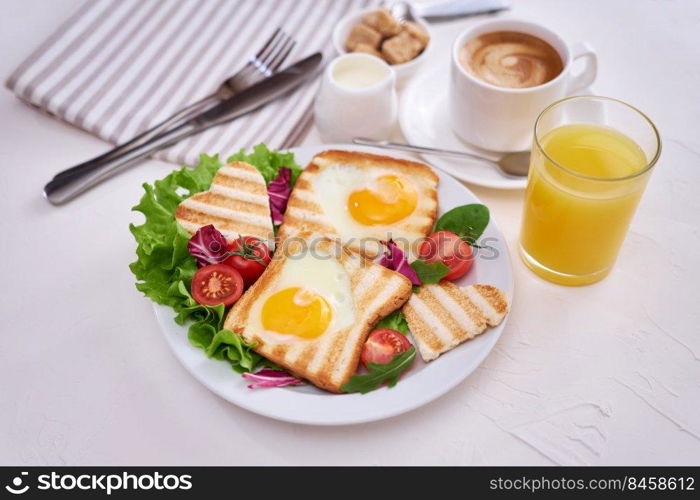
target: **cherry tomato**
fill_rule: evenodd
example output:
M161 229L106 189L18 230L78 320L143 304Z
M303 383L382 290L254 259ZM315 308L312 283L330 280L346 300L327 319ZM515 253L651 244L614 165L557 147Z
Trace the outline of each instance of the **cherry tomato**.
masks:
M441 262L451 270L443 279L454 280L461 277L467 273L473 264L473 256L471 248L469 244L463 240L456 234L446 230L442 230L431 234L420 244L417 255L428 263Z
M197 270L192 281L192 295L196 302L202 305L214 306L222 303L226 306L229 306L236 302L241 295L244 287L243 280L240 273L235 269L230 266L223 264L215 264L205 266Z
M380 364L385 364L391 361L393 357L409 349L411 345L406 336L397 331L389 329L379 329L372 332L369 336L363 348L361 355L361 363L366 366L370 362Z
M241 274L246 288L253 284L259 277L263 273L271 259L271 255L268 247L264 241L258 238L250 236L241 236L230 244L227 251L236 253L227 258L223 263L234 268Z

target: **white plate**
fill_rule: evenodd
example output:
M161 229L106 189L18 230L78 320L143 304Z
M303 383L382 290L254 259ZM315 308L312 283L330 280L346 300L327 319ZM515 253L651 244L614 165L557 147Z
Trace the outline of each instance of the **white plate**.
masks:
M477 153L495 160L499 158L499 154L480 150L467 144L454 133L450 125L448 104L449 64L436 63L417 73L402 91L399 109L399 120L402 133L408 142L415 145ZM527 182L527 178L515 179L505 177L494 168L478 160L458 160L451 158L432 156L424 156L425 160L463 181L477 185L500 189L525 189ZM593 94L592 89L585 89L578 93Z
M313 425L339 425L369 422L401 414L426 404L447 392L463 380L480 364L496 343L506 323L507 318L497 327L447 353L431 363L424 363L418 354L412 368L404 374L398 384L390 389L384 387L365 395L356 394L336 395L322 391L310 385L291 388L248 389L246 381L232 370L228 364L207 358L203 351L192 346L187 340L187 327L178 325L173 321L174 313L169 307L154 305L157 322L176 356L190 373L205 386L229 402L256 413L279 420ZM498 251L498 257L490 260L477 259L472 269L458 284L484 283L496 286L505 291L512 300L513 284L511 264L504 237L492 219L484 234L484 238L494 238L490 245ZM444 173L436 171L440 178L438 193L441 213L457 206L480 201L465 187ZM321 145L293 148L298 164L306 165L314 154L326 149L373 150L350 145ZM395 157L407 157L399 154Z

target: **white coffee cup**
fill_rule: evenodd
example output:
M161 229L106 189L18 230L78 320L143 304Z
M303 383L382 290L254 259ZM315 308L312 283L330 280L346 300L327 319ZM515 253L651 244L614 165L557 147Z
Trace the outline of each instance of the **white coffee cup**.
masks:
M543 26L530 22L504 19L489 21L471 27L460 34L454 42L451 57L450 96L450 117L453 130L465 142L483 149L502 152L526 150L530 148L534 124L538 114L550 104L590 85L595 79L597 71L597 59L594 49L586 42L578 42L568 46L560 36ZM460 63L459 52L467 42L485 33L499 31L513 31L529 34L550 44L560 55L563 65L561 73L553 79L538 86L526 88L507 88L490 84L469 73ZM584 58L584 68L576 73L572 69L574 62Z
M392 68L384 61L371 55L359 53L352 53L339 56L330 63L324 73L314 107L314 118L322 139L326 142L350 143L354 137L360 136L378 140L387 139L395 126L397 115L397 96L395 88L396 76Z

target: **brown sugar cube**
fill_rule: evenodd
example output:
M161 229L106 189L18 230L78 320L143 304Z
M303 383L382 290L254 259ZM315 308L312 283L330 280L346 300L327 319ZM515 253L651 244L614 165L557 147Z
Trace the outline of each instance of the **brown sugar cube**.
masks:
M382 54L378 50L371 46L363 43L358 43L353 51L353 52L358 53L364 53L369 54L382 59Z
M421 43L406 32L405 31L383 42L381 52L387 62L391 64L399 64L407 62L415 58L421 51Z
M350 51L354 51L358 44L365 44L376 49L379 48L382 38L381 34L369 27L361 24L353 27L345 43L346 49Z
M372 28L385 37L390 37L398 34L401 30L401 26L387 8L382 9L364 14L362 19L364 24Z
M429 34L421 27L415 22L409 21L404 24L403 27L404 31L411 35L411 36L421 43L421 50L425 48L428 45L430 38Z

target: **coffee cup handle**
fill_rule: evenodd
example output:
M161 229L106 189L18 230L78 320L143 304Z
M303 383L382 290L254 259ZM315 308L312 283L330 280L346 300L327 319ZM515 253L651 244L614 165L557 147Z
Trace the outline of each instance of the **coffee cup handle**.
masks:
M585 59L585 66L581 71L571 77L568 87L569 94L579 91L593 83L597 75L597 56L595 51L589 43L585 42L577 42L572 45L570 49L572 57L572 64L581 59Z

